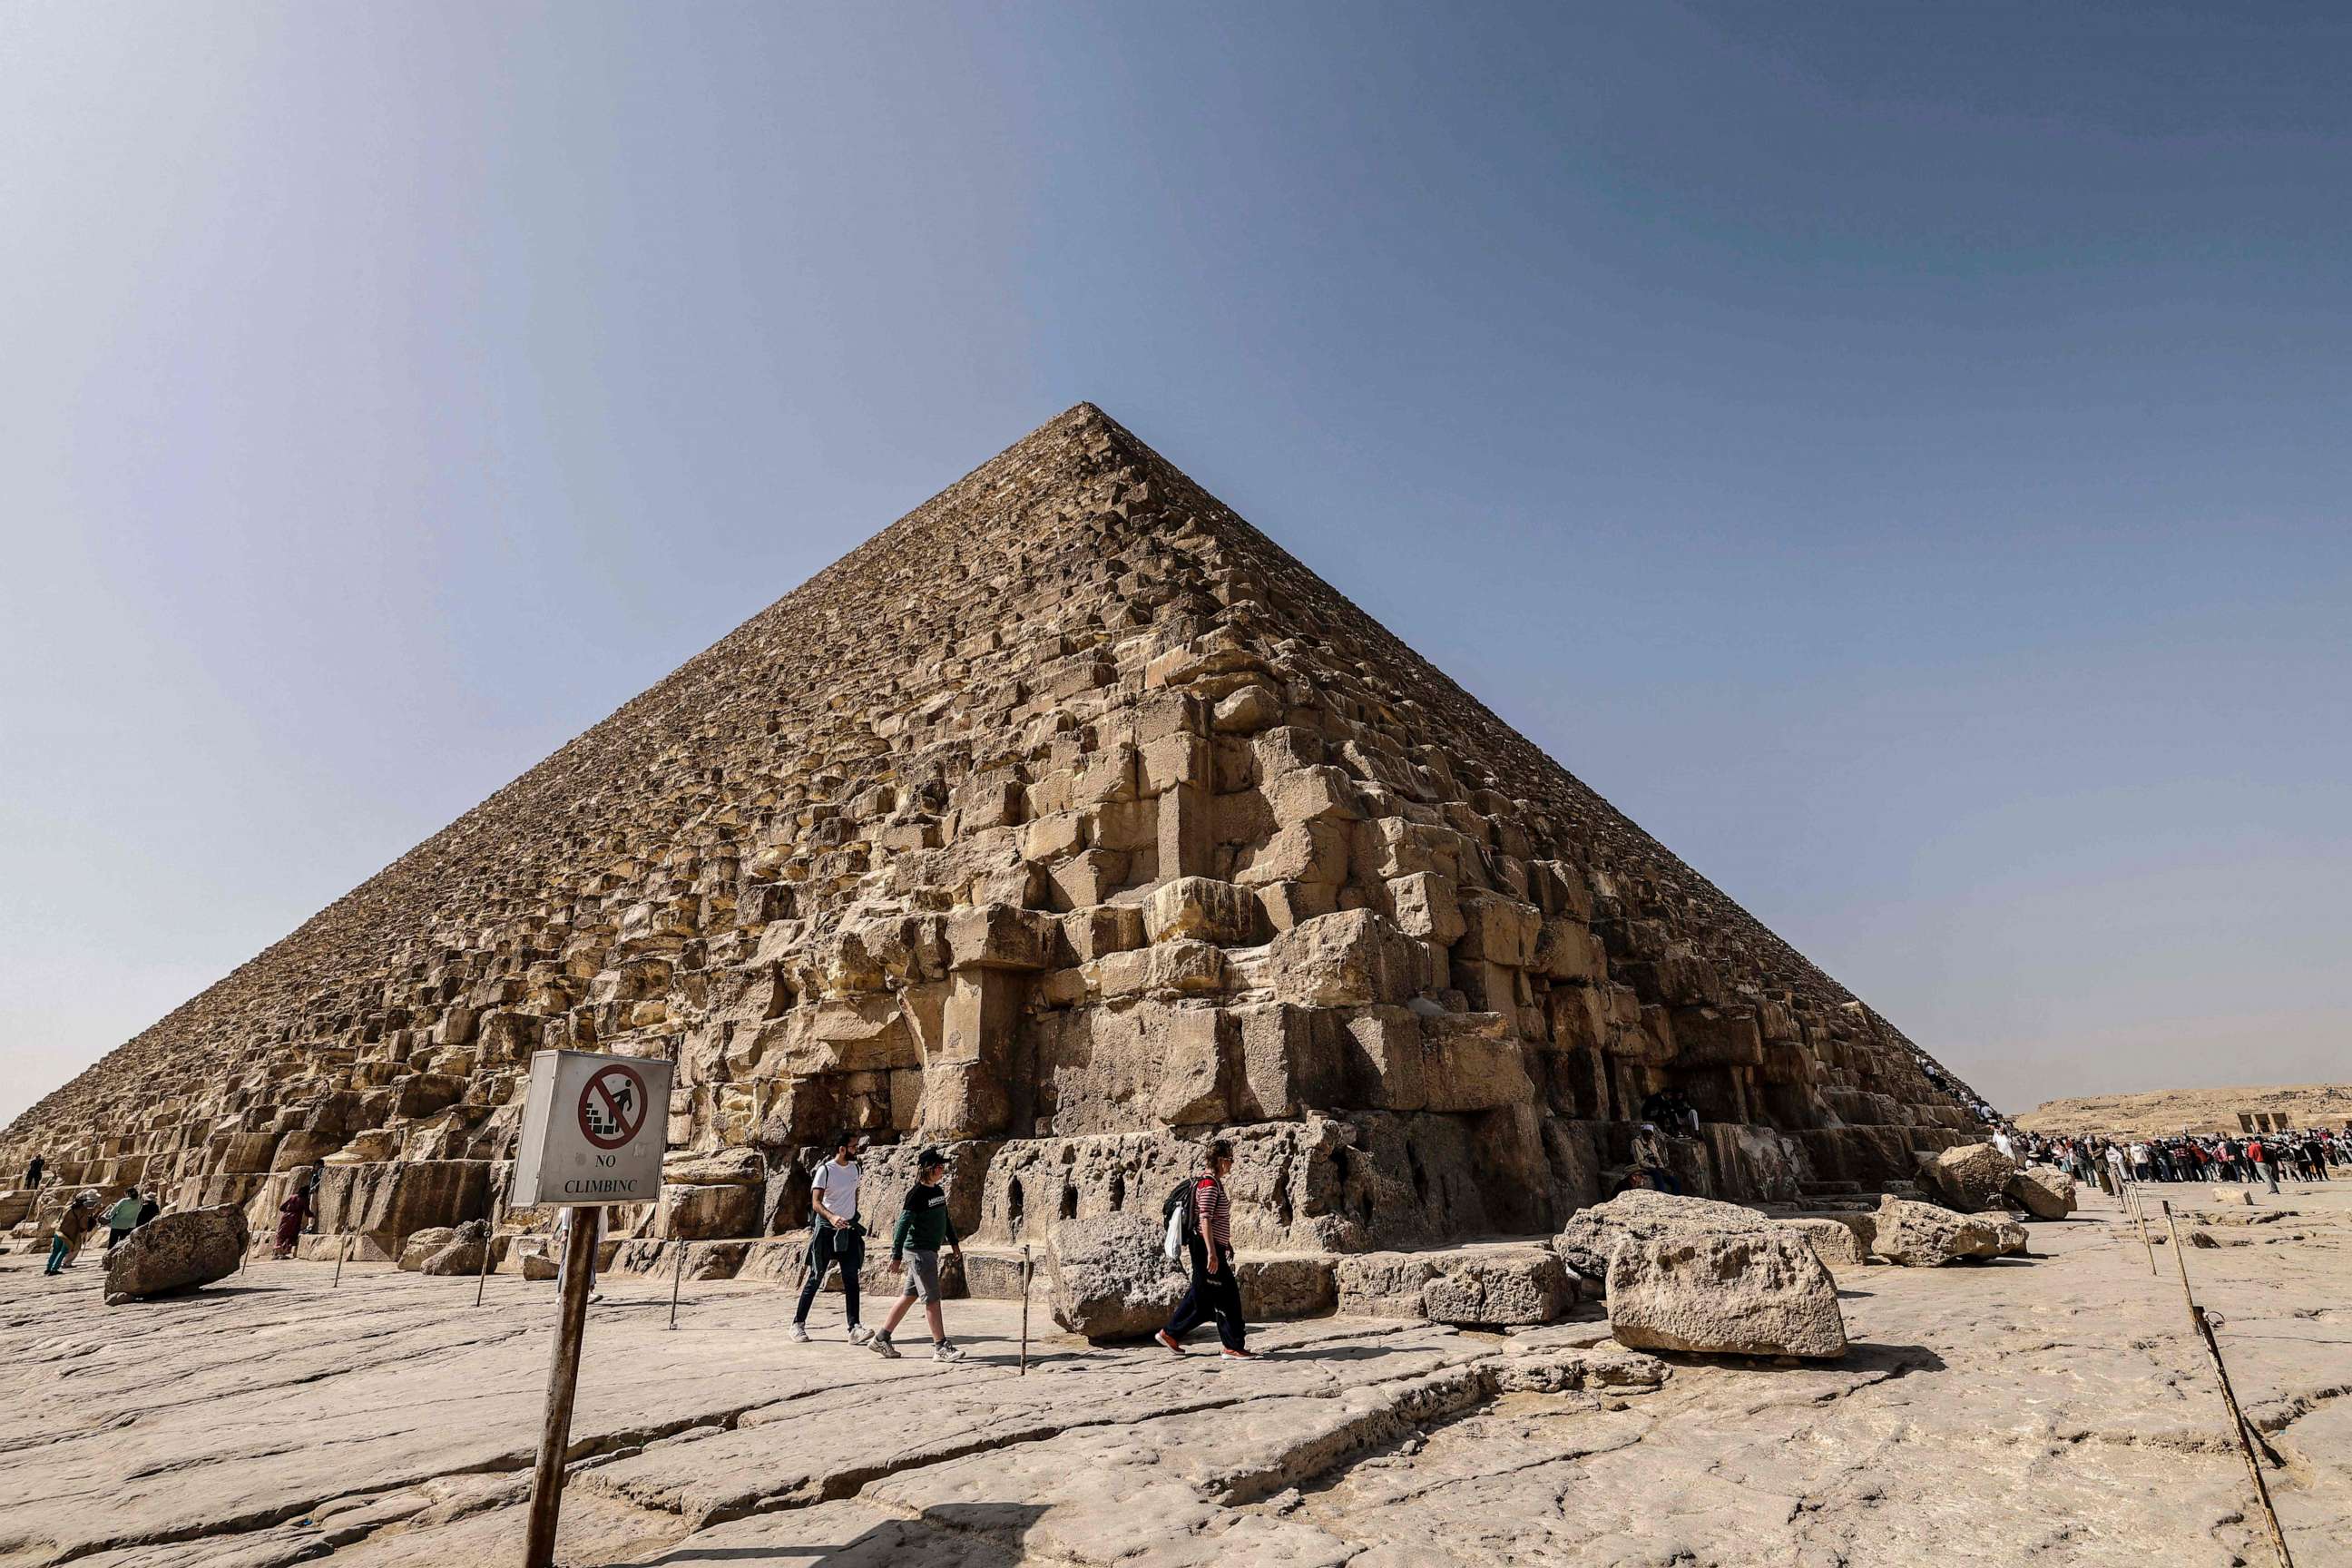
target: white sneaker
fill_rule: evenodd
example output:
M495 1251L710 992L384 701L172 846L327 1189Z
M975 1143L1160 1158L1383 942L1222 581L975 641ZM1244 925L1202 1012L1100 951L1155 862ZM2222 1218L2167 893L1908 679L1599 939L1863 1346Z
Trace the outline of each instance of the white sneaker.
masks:
M789 1330L790 1338L793 1342L802 1343L809 1342L810 1336L803 1323L794 1322Z
M887 1333L877 1332L869 1337L867 1347L885 1359L899 1359L901 1354Z
M860 1324L851 1324L848 1330L848 1342L854 1345L866 1345L875 1336L875 1331L866 1328Z
M600 1290L592 1290L588 1298L588 1301L593 1304L601 1302L604 1300L604 1293Z
M958 1363L966 1360L966 1352L945 1341L933 1342L932 1358L935 1363Z

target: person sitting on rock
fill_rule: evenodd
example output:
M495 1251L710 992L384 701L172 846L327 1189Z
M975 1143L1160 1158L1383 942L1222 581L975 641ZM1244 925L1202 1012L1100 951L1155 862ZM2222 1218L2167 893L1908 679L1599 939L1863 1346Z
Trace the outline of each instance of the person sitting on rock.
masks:
M1186 1239L1192 1268L1192 1284L1166 1326L1155 1333L1156 1341L1173 1353L1183 1354L1183 1338L1207 1318L1215 1316L1224 1357L1240 1360L1254 1359L1245 1347L1245 1331L1230 1237L1230 1203L1223 1182L1234 1164L1232 1142L1220 1139L1211 1145L1207 1173L1194 1180L1190 1195L1193 1222Z
M1684 1194L1684 1184L1672 1170L1670 1158L1657 1126L1644 1121L1639 1128L1633 1141L1633 1154L1635 1164L1633 1178L1627 1185L1639 1184L1675 1195Z
M961 1260L960 1240L949 1213L944 1184L948 1160L940 1150L930 1146L918 1154L916 1184L908 1191L892 1238L891 1272L907 1274L905 1289L868 1346L887 1360L900 1356L892 1338L895 1329L919 1296L923 1303L937 1363L964 1361L966 1352L950 1343L944 1333L939 1269L939 1251L943 1243Z

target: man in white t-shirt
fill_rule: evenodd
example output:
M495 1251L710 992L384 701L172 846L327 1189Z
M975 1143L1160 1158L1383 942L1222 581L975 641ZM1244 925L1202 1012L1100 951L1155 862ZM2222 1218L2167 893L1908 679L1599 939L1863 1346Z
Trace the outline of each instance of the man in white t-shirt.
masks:
M864 1229L856 1215L862 1173L856 1158L863 1138L845 1131L837 1142L834 1157L819 1165L811 1179L812 1232L806 1278L790 1331L793 1340L802 1343L810 1340L805 1321L830 1268L841 1267L850 1342L864 1345L872 1336L860 1321L858 1273L863 1262Z

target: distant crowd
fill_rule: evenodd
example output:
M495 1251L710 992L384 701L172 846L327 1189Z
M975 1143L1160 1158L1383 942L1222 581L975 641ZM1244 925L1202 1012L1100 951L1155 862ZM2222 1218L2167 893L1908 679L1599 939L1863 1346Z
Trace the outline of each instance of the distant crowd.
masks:
M2265 1183L2272 1193L2279 1192L2281 1178L2309 1184L2333 1180L2332 1168L2352 1166L2352 1138L2335 1128L2209 1135L2185 1134L2168 1138L2117 1140L2094 1134L2062 1136L2000 1132L1995 1142L2015 1139L2028 1161L2054 1165L2116 1195L2124 1183Z

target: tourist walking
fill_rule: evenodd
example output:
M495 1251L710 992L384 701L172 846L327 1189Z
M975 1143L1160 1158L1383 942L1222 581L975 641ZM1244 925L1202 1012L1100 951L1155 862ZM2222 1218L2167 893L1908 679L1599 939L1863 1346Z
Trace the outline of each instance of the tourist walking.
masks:
M1230 1238L1230 1204L1223 1181L1234 1164L1231 1142L1219 1140L1211 1145L1207 1173L1193 1180L1184 1200L1192 1222L1186 1229L1185 1241L1190 1258L1192 1282L1167 1324L1154 1338L1171 1352L1182 1354L1184 1337L1206 1319L1215 1317L1224 1356L1239 1360L1253 1359L1245 1345L1245 1331Z
M856 1214L863 1173L856 1159L862 1140L857 1134L845 1132L837 1142L834 1157L818 1166L811 1180L812 1235L808 1254L807 1273L789 1334L795 1342L808 1342L807 1318L829 1270L837 1266L841 1268L850 1343L866 1344L872 1333L861 1324L859 1310L859 1271L863 1265L864 1232Z
M2110 1142L2106 1151L2106 1163L2112 1178L2110 1193L2119 1200L2123 1198L2125 1186L2130 1178L2130 1170L2126 1152L2121 1145Z
M31 1159L26 1169L25 1186L30 1190L37 1191L41 1184L46 1167L45 1157L37 1152Z
M105 1251L109 1257L116 1247L138 1224L141 1207L141 1194L134 1185L125 1195L108 1210L105 1216L110 1230Z
M960 1240L950 1215L944 1184L947 1162L943 1152L932 1147L924 1149L917 1158L917 1180L905 1197L892 1237L891 1272L907 1274L904 1289L869 1345L884 1358L896 1359L900 1353L893 1342L894 1331L910 1306L919 1298L924 1307L935 1363L954 1363L965 1360L965 1352L950 1343L944 1332L938 1258L943 1244L961 1260Z
M2274 1140L2257 1139L2249 1142L2247 1149L2248 1158L2260 1172L2266 1182L2269 1193L2275 1194L2279 1193L2277 1154Z
M58 1220L45 1273L53 1276L70 1267L89 1233L96 1225L99 1212L95 1194L86 1193L75 1195Z

